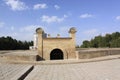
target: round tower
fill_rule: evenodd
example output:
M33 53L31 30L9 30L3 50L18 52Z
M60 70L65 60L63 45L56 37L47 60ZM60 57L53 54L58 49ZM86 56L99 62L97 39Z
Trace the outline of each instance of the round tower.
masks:
M36 29L37 39L38 39L37 42L38 46L37 44L38 48L38 54L42 59L43 57L43 38L44 30L42 28L38 28Z
M76 58L76 53L75 52L76 48L75 50L76 42L76 41L75 37L76 39L75 35L76 37L75 33L77 32L75 27L71 27L73 28L70 28L69 32L70 36L71 39L72 37L70 44L69 48L70 46L70 51L69 49L70 52L68 56L70 58L74 58L72 59Z
M74 39L75 39L75 33L77 32L75 27L71 27L73 28L70 28L69 33L71 38Z

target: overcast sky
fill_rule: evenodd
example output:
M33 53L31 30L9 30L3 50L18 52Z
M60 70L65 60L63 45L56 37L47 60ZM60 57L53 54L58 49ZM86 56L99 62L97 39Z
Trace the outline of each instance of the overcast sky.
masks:
M0 37L3 36L11 36L19 40L33 40L33 36L37 27L42 27L46 33L50 34L55 37L58 33L62 36L67 37L69 36L68 31L70 27L76 27L77 30L76 37L77 44L81 44L83 40L89 40L93 38L98 35L105 35L106 33L110 33L118 31L120 31L120 0L0 0Z

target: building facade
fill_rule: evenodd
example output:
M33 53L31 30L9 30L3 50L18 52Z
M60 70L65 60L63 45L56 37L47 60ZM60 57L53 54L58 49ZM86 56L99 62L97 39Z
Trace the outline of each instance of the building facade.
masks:
M47 37L46 34L42 28L37 28L36 31L36 37L34 43L35 41L34 47L36 47L38 51L38 56L39 54L40 59L47 60L51 60L66 59L74 59L76 58L75 47L75 40L76 42L75 37L76 30L74 27L70 28L69 33L70 36L68 37L60 37L59 33L57 36L58 37L50 37L49 33Z

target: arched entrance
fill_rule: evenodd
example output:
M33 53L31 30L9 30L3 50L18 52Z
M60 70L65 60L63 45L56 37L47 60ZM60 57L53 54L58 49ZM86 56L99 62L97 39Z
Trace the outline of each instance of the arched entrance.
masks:
M58 60L63 59L63 52L59 49L55 49L51 51L50 56L50 60Z

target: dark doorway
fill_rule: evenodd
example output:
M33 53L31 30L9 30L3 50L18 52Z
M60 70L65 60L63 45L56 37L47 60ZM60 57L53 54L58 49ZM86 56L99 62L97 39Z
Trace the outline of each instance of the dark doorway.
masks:
M59 60L63 59L63 52L59 49L55 49L51 51L50 56L50 60Z

